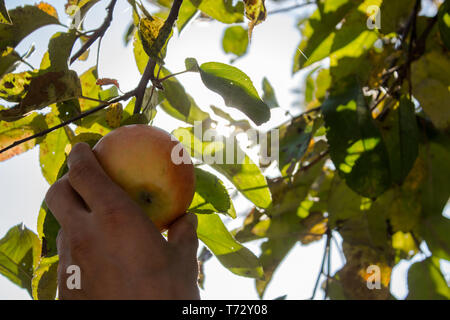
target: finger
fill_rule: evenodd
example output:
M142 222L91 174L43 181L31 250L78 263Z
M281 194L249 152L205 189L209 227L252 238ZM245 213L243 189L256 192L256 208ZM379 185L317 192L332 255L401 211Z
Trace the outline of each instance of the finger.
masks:
M103 212L107 211L112 207L119 207L120 203L131 201L126 193L115 183L108 176L101 167L91 149L86 143L77 143L72 149L67 161L69 169L68 175L70 184L83 199L91 210L95 212Z
M65 175L51 186L45 197L45 203L57 220L61 226L69 230L80 225L87 216L87 212L83 201L71 186L68 179L67 175Z
M175 221L169 228L168 233L168 242L176 245L183 248L183 250L188 256L196 258L198 246L197 227L198 222L196 215L191 213L187 213L182 216Z

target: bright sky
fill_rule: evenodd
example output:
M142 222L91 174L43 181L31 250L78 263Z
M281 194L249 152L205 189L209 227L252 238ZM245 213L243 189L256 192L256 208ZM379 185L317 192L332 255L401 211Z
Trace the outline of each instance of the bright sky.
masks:
M265 75L274 87L279 104L294 113L299 113L300 109L290 107L296 98L290 91L294 88L301 88L303 84L301 75L291 76L292 59L301 37L296 25L299 16L299 11L288 15L284 14L269 16L265 22L255 28L251 45L247 55L236 61L235 66L241 69L252 79L255 86L260 93L262 80ZM42 176L38 160L38 147L0 164L0 239L10 227L22 222L29 228L36 231L37 217L41 202L49 186ZM323 254L324 240L305 246L297 244L278 269L266 292L265 299L271 299L288 294L287 299L307 299L311 296ZM229 63L230 57L225 55L221 48L221 38L226 25L219 23L193 22L179 35L175 34L171 40L167 52L166 67L173 72L184 71L184 58L193 57L200 63L214 61ZM133 89L141 78L135 65L131 45L124 48L122 38L131 16L126 0L119 0L114 13L114 21L102 43L99 76L118 79L123 92ZM206 263L205 270L206 277L205 288L201 293L203 299L258 299L254 284L254 280L233 275L214 258ZM209 105L224 106L222 98L204 87L197 74L187 74L178 77L200 107L207 111ZM41 29L25 39L17 48L18 53L25 53L33 42L36 46L36 52L29 58L29 62L35 67L39 66L41 59L47 48L48 39L57 31L65 31L62 27L49 26ZM407 295L406 271L411 262L401 262L394 270L391 284L394 295L399 298L403 298ZM28 293L0 275L0 299L29 299ZM110 1L103 1L90 11L85 25L87 30L93 29L102 22L105 13L104 8ZM153 124L169 131L185 124L159 112ZM332 242L332 274L341 268L343 262L337 244ZM71 67L80 74L95 64L96 45L87 62L77 62ZM34 0L5 0L8 9L25 4L35 4ZM66 17L63 13L63 1L50 0L49 3L56 6L61 20L65 22ZM238 213L248 211L249 203L239 198L235 205ZM274 119L269 125L283 121L283 111L276 111L271 114ZM255 254L259 254L259 243L251 243L247 245ZM234 227L239 225L242 220L230 221L226 219L226 223ZM227 109L233 116L244 117L240 113ZM322 299L324 293L319 289L315 297ZM417 255L414 261L423 260L423 256Z

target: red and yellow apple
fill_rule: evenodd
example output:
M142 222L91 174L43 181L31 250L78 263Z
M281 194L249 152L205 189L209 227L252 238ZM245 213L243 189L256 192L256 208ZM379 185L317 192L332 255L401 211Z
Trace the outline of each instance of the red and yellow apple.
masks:
M182 149L182 145L168 133L161 129L147 125L137 124L120 127L107 134L94 146L93 150L100 164L113 181L123 188L135 202L137 202L160 231L164 230L176 219L185 213L193 198L195 190L195 174L192 162L176 164L171 157L173 148Z

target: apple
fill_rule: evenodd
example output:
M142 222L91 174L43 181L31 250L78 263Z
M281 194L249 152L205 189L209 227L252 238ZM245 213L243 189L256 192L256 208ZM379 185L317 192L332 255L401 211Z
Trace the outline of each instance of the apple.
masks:
M115 182L125 190L135 202L137 202L160 231L165 231L173 221L185 213L193 198L195 190L195 173L192 161L186 161L176 165L172 160L171 155L174 147L185 152L181 143L168 133L161 129L143 124L134 124L120 127L112 131L100 139L94 147L93 151L104 170L111 178Z

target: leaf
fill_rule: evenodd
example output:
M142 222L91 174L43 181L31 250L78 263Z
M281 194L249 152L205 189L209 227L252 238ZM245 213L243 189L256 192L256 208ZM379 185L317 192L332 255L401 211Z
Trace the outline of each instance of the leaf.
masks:
M45 58L42 60L40 68L47 71L68 71L68 64L72 49L74 44L77 39L77 34L73 31L67 33L59 32L55 33L52 37L49 42L48 51L48 55L43 57Z
M8 12L13 23L12 25L0 24L0 51L3 51L7 46L14 48L19 44L21 40L36 30L44 26L52 24L59 24L59 20L47 12L49 11L43 10L37 6L32 6L28 5L23 7L18 7Z
M310 64L320 60L328 55L329 49L320 55L314 53L322 51L321 47L333 41L335 28L338 23L349 13L354 5L350 0L336 0L334 1L318 2L318 8L307 21L302 31L302 40L298 48L294 61L294 73Z
M264 76L262 85L263 89L263 95L262 99L271 109L279 107L279 105L275 95L275 92L273 88L266 77L265 78Z
M250 159L238 145L235 137L231 137L227 142L229 147L225 148L224 140L216 133L215 137L219 141L200 141L196 135L199 128L196 129L192 128L179 128L171 132L186 148L192 156L209 164L214 169L225 176L243 195L257 206L263 208L267 208L271 202L271 196L267 186L266 180L258 167ZM210 133L215 133L211 130Z
M50 185L54 183L57 179L58 172L66 159L66 147L70 142L64 129L58 129L46 135L42 143L41 141L40 147L39 160L42 173L45 178ZM58 125L60 121L55 114L51 113L46 116L47 123L51 126Z
M98 99L102 101L108 101L114 98L119 96L119 92L117 87L115 86L113 86L107 89L103 90L101 90L98 94Z
M5 75L0 81L0 98L7 101L12 102L20 102L24 97L32 79L33 74L27 71L25 72L17 73L13 73Z
M164 24L164 20L154 15L153 20L146 18L141 18L138 27L140 39L141 39L144 51L146 52L148 56L157 61L164 59L166 52L166 47L168 39L165 44L159 45L156 41L162 29Z
M0 110L0 120L12 121L16 120L35 110L39 110L54 103L70 100L81 96L81 88L80 81L76 72L71 70L67 72L49 72L36 76L31 79L27 93L20 103L6 110Z
M432 253L434 257L447 260L450 260L450 235L448 231L450 228L450 220L440 215L430 216L422 220L421 229L420 233L426 242L428 247Z
M197 234L200 240L208 247L221 263L225 267L235 274L242 276L254 278L261 278L263 274L263 271L260 263L257 257L248 249L235 240L231 234L227 230L219 216L215 214L203 215L205 214L197 214L198 222Z
M97 76L97 71L95 66L89 69L80 76L80 81L82 89L83 96L91 98L98 99L99 94L102 89L96 84L98 75ZM81 111L85 111L98 105L98 102L85 99L80 99L80 103Z
M348 186L360 195L373 198L382 194L391 184L388 155L380 132L373 120L360 87L356 82L351 78L342 91L331 93L328 99L323 102L322 109L327 130L327 137L330 148L330 154L334 164L340 175L345 179Z
M250 21L248 25L249 27L248 34L248 38L251 39L253 30L256 25L262 22L266 19L267 15L267 11L265 5L265 0L244 0L245 15Z
M233 6L233 0L189 0L192 4L204 13L214 19L227 24L242 22L243 21L244 5L242 2L237 2L235 6Z
M123 111L123 107L121 103L112 103L106 110L106 114L105 119L107 123L110 127L115 128L119 127L121 123Z
M419 143L419 137L415 113L415 108L414 103L410 101L407 97L402 97L396 106L395 110L392 110L389 117L383 125L383 127L387 129L383 130L384 140L389 153L391 174L393 182L398 184L402 184L413 166L418 155Z
M234 209L233 204L227 191L221 180L220 180L214 175L208 172L198 168L195 168L196 182L196 188L194 198L188 210L189 212L201 214L222 213L227 214L233 218L236 218L236 213Z
M437 258L430 257L422 261L414 263L408 270L408 285L409 293L407 297L408 300L446 300L450 299L450 290L443 275L442 274L439 268L439 262Z
M191 1L187 0L183 1L179 11L179 15L177 20L176 22L179 33L183 32L182 31L195 15L196 14L198 10L197 10L196 6L193 5Z
M0 149L3 149L16 141L20 140L47 129L47 125L44 116L39 114L34 114L14 122L0 121ZM43 139L39 138L37 139L33 139L12 148L0 154L0 162L22 153L33 148L38 143Z
M222 46L225 53L232 53L238 57L244 56L247 51L249 42L248 40L248 35L246 30L241 26L232 26L225 29L225 31L222 40Z
M134 36L133 47L133 51L135 59L136 65L141 75L144 71L148 62L149 58L143 47L141 39L137 30Z
M10 17L8 13L8 11L5 5L4 0L0 0L0 24L12 24L11 18Z
M405 25L410 14L414 7L414 2L407 0L397 0L395 1L382 1L380 8L381 20L380 31L384 34L388 34L392 32L398 32L401 27Z
M266 289L271 280L274 273L276 269L293 247L298 240L294 238L282 238L280 239L270 239L264 242L261 246L261 254L259 258L261 262L264 273L264 279L259 279L255 280L255 285L260 299L262 299Z
M450 49L450 4L448 1L444 1L444 3L440 6L438 16L438 24L442 40L447 48L448 49Z
M221 63L213 62L205 63L200 66L200 73L202 80L206 87L222 96L227 106L236 108L244 113L259 126L270 119L270 111L268 106L262 101L248 76L237 68Z
M450 128L450 108L442 101L450 101L450 92L448 88L450 81L450 76L441 70L450 70L450 61L446 55L437 50L426 53L426 54L416 61L412 63L411 71L412 75L412 83L413 95L420 103L420 105L424 111L430 118L433 123L438 129L445 130Z
M11 228L7 233L0 241L0 273L18 286L27 290L31 296L31 283L33 275L33 271L36 266L39 255L39 239L32 231L26 228L22 223Z
M44 201L43 200L38 214L37 225L37 229L38 235L42 243L42 257L52 257L58 255L56 241L58 233L60 229L60 225ZM64 169L67 169L67 165L63 165L60 170L58 174L59 179L63 174Z
M18 61L22 60L21 59L20 55L12 48L11 47L8 47L2 51L1 49L0 51L0 80L6 74L14 71Z
M58 263L59 259L58 256L54 256L50 258L41 258L37 267L34 273L32 281L32 296L34 300L55 300L56 296L57 288L57 275Z

